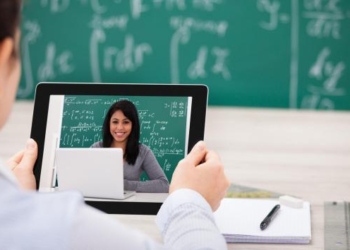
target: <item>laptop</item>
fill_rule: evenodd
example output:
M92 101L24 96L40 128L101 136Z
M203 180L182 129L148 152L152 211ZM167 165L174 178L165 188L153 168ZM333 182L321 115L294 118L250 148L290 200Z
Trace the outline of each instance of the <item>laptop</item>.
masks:
M81 192L84 197L89 198L119 199L123 200L135 194L135 191L124 191L124 185L123 162L123 151L119 148L57 148L55 155L55 165L57 176L57 186L56 190L62 191L67 190L77 190Z

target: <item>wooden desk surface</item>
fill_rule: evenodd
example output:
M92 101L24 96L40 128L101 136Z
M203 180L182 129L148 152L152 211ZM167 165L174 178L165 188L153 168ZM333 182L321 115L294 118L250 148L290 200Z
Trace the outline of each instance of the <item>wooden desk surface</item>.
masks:
M261 109L210 107L207 113L205 140L209 148L216 150L221 156L230 180L235 184L264 189L279 193L293 195L311 202L312 224L312 243L307 245L228 244L230 249L271 249L324 249L324 218L323 201L350 200L350 112L336 112L302 111L275 109ZM0 134L0 153L5 159L22 148L30 134L33 104L32 102L16 102L9 121ZM127 225L138 229L156 239L162 241L154 222L156 216L111 215Z

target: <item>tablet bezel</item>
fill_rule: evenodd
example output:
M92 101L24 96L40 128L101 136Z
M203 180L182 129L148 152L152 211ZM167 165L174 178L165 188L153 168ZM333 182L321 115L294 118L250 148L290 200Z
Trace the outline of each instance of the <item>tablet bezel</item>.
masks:
M192 97L192 105L188 143L188 153L198 140L204 140L205 123L208 98L208 89L206 85L198 84L194 85L184 84L137 84L115 83L79 83L41 82L36 87L31 132L31 136L38 144L38 157L34 167L34 174L36 179L37 189L39 189L44 147L49 105L50 95L86 95L147 96L177 96ZM131 214L156 215L162 203L157 202L135 202L91 201L84 201L89 205L110 214Z

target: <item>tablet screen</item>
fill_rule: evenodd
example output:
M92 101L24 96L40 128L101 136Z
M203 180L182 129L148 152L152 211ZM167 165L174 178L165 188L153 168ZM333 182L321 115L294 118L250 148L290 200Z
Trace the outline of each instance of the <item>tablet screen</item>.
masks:
M40 192L55 191L59 188L55 166L55 148L89 148L97 144L102 145L104 139L103 132L107 112L112 105L121 100L126 100L132 103L137 110L139 126L139 143L150 149L167 180L171 182L173 172L179 161L183 159L197 141L204 139L204 129L207 100L207 87L202 85L120 84L64 83L39 83L36 92L33 119L32 136L39 144L39 156L35 168L35 173L38 188ZM154 188L136 191L135 195L124 200L99 199L85 198L86 203L104 211L110 213L141 214L156 214L161 204L169 194L154 186ZM144 169L136 176L139 182L148 182L152 180Z

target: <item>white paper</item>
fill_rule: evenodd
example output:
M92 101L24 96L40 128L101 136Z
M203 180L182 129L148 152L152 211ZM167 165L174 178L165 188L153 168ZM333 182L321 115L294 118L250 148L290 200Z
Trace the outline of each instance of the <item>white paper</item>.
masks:
M236 199L226 198L223 199L219 208L214 214L217 225L221 233L225 236L228 241L235 242L244 242L289 243L308 243L311 239L311 229L310 206L309 202L304 202L303 208L293 208L281 205L281 207L277 214L265 230L260 230L260 224L275 205L279 204L278 200L260 199Z

